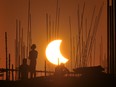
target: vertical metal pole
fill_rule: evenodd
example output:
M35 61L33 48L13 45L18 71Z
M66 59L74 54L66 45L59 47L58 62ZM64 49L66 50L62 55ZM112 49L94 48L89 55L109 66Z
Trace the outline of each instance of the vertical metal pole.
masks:
M56 13L55 26L56 34L56 38L58 38L58 34L57 36L58 33L58 29L57 28L58 24L57 26L58 22L58 3L59 5L58 1L59 0L57 0L57 1L56 5L57 3L56 7Z
M32 33L31 22L31 12L30 14L30 18L29 16L30 20L30 40L29 49L31 47L32 43Z
M15 70L18 66L18 20L16 18L16 34L15 47ZM17 72L15 72L15 79L17 79Z
M58 20L57 25L57 38L59 38L59 23L60 11L60 7L58 10L58 18L57 22Z
M10 53L9 55L9 81L10 79L10 66L11 60Z
M113 10L113 24L114 36L114 74L116 78L116 48L115 50L116 46L116 32L115 25L116 27L115 22L115 10L116 6L115 8L116 4L115 6L115 0L112 0Z
M69 16L69 21L70 33L70 53L71 65L71 71L72 69L72 37L71 24L71 18Z
M6 56L6 80L8 80L8 65L7 64L8 64L7 51L7 32L5 32L5 46Z
M45 78L46 76L46 59L45 61Z
M17 55L21 57L21 21L19 19L19 45L18 43L19 55ZM19 58L19 63L18 67L19 67L21 62L21 58Z
M110 15L110 19L109 20L110 24L109 22L110 34L110 75L111 73L114 77L114 53L115 55L114 50L114 36L113 23L113 6L108 7L110 8L110 14L109 12ZM114 25L115 25L115 24L114 23Z
M110 61L109 56L110 53L109 48L109 0L107 0L107 72L108 74L110 69L108 68L110 68L109 65L109 59Z
M14 69L13 71L14 68L12 63L12 81L14 81Z
M48 31L49 33L48 28L48 14L46 12L46 31L47 35L46 33L47 37L47 44L49 40L48 34L49 35Z
M52 40L51 33L51 15L49 15L49 40L51 41Z

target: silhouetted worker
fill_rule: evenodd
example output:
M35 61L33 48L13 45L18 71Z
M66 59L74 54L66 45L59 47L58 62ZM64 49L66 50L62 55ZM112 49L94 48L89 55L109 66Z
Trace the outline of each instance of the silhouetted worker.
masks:
M34 49L36 49L36 45L34 44L32 44L31 49L31 51L29 53L30 65L30 74L32 79L34 77L35 79L36 75L36 61L38 54L38 52Z
M55 68L55 76L62 77L67 73L70 71L65 67L63 63L60 64L60 65Z
M28 64L27 66L27 59L24 58L23 61L22 65L19 66L20 79L24 80L27 79L28 79L29 66Z

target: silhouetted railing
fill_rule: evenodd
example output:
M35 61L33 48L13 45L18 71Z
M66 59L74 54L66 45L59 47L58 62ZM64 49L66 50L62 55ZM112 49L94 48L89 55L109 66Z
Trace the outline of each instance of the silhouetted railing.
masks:
M14 80L12 81L17 80L21 79L19 77L19 70L17 69L7 69L7 70L4 68L0 68L0 72L2 72L2 79L0 80L5 80L4 74L6 74L6 71L10 71L12 73L9 75L12 75L8 77L10 77L9 80ZM36 70L36 77L47 76L54 76L54 73L56 72L52 71L48 71ZM76 77L81 75L74 72L69 72L65 74L65 76L74 77L72 76ZM30 76L30 73L29 74Z

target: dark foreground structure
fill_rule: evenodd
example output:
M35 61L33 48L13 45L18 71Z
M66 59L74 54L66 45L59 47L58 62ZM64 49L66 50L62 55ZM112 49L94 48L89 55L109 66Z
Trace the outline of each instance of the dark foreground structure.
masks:
M88 75L75 77L69 76L63 77L61 78L53 76L44 77L40 77L32 79L25 80L11 81L0 81L0 87L115 87L116 85L116 79L110 75L106 74L98 74L100 75L96 75L86 76Z

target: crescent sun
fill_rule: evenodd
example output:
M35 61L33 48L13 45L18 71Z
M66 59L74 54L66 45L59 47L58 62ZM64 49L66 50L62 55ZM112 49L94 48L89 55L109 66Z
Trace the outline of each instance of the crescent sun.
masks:
M51 42L50 42L47 47L46 50L46 56L49 62L54 63L52 64L58 65L58 63L61 64L61 63L65 63L69 60L67 58L63 57L60 51L60 45L62 41L63 40L55 40Z

